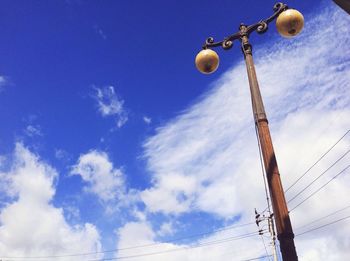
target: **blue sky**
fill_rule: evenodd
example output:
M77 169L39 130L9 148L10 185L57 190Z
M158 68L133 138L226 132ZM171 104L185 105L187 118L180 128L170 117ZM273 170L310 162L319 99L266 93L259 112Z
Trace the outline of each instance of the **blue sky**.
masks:
M151 247L83 256L66 257L59 260L102 260L169 250L168 254L133 258L139 260L232 260L232 253L240 260L266 256L260 236L185 250L181 249L256 231L255 225L222 231L180 241L170 240L226 227L254 222L254 207L263 210L266 206L243 57L237 43L230 51L217 50L221 58L219 70L210 76L199 74L194 65L194 58L207 37L212 36L219 41L235 31L241 22L253 23L272 14L273 1L222 1L218 4L211 1L100 1L68 0L64 1L3 1L1 5L0 78L0 182L0 257L54 256L98 252L154 243ZM288 5L297 9L305 15L305 27L301 35L293 39L283 39L277 33L273 22L265 35L252 35L257 72L269 119L283 184L287 187L348 130L350 66L349 39L349 16L330 1L288 1ZM342 223L295 239L300 260L345 260L350 257L350 247ZM291 213L293 225L296 229L317 218L349 205L349 174L335 180L320 193ZM288 200L348 149L350 141L347 135L337 147L314 168L312 172L287 194ZM346 154L339 163L310 189L309 194L346 167L350 158ZM347 209L329 221L349 215Z

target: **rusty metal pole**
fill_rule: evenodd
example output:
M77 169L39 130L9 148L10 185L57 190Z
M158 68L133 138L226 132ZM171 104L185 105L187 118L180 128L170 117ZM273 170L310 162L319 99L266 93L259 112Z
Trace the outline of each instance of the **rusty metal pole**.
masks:
M264 163L269 189L277 231L277 237L280 243L280 247L283 259L283 261L297 261L298 259L294 242L294 236L282 185L275 155L269 129L268 123L258 83L253 60L252 53L252 47L249 42L248 35L246 32L247 28L245 25L241 25L240 28L241 35L242 49L245 59L249 82L251 95L254 118L258 132Z
M350 1L348 0L333 0L336 4L349 14L350 14Z
M249 37L250 33L255 32L262 34L266 32L268 28L268 24L277 18L276 24L281 14L285 13L276 27L283 36L293 36L300 32L304 23L303 16L297 11L292 9L288 14L283 12L288 11L288 7L285 3L278 2L273 7L274 13L270 17L248 26L243 24L240 25L239 31L225 38L221 41L215 42L213 37L207 38L202 51L197 54L195 62L199 71L206 74L214 72L217 68L219 60L218 55L213 51L207 49L220 46L225 50L231 49L235 40L240 40L246 64L250 88L253 112L256 127L258 134L259 144L263 156L264 166L268 183L269 191L272 204L277 232L277 237L280 243L280 248L282 255L284 261L297 261L298 259L294 242L294 236L287 206L274 151L267 119L257 79L252 54L252 47L249 42Z

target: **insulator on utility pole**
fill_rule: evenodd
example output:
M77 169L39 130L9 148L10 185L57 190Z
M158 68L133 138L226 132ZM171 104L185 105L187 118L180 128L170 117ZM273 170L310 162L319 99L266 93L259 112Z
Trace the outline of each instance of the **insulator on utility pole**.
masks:
M269 231L271 235L271 244L272 248L273 258L274 261L278 261L277 257L276 244L276 237L274 227L273 221L272 217L273 215L272 213L268 219Z

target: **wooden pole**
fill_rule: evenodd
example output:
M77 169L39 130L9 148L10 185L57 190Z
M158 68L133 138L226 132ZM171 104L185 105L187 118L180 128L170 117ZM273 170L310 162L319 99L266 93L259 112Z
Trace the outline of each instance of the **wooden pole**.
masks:
M245 59L249 82L255 123L257 127L264 163L268 184L273 210L277 231L277 237L280 243L280 247L282 255L284 261L297 261L298 259L294 242L294 236L287 206L281 181L276 159L266 115L260 91L255 70L252 54L252 48L249 42L248 35L245 34L246 26L242 25L240 29L242 35L241 39L242 43L242 49Z

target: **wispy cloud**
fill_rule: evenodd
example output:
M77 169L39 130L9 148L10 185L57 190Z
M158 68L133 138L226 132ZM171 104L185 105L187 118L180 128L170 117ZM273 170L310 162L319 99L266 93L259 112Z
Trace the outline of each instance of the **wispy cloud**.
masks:
M43 133L42 133L40 125L28 125L25 130L26 131L24 131L26 135L30 137L39 136L43 136Z
M8 78L4 76L1 76L0 74L0 92L3 90L6 85L8 85L9 81L8 83Z
M141 196L149 212L170 215L202 211L214 214L224 219L239 217L244 221L253 222L253 208L265 209L266 204L253 120L245 64L240 62L222 76L216 83L214 88L179 116L157 129L157 133L146 141L144 146L148 169L152 175L153 186L143 191ZM270 121L283 183L287 187L349 128L350 111L348 107L350 103L349 89L350 75L350 49L338 46L350 46L349 16L336 8L325 8L315 17L306 16L306 26L301 36L291 40L282 40L254 48L258 77ZM348 204L350 181L348 175L337 180L291 214L293 224L296 228L304 223ZM301 259L313 256L312 252L321 248L313 240L316 236L323 245L329 244L329 249L322 252L322 257L313 259L344 260L349 259L350 247L329 242L342 242L349 232L348 228L342 231L341 224L309 236L296 239ZM348 138L306 179L295 187L294 194L343 153L350 143ZM181 260L205 260L210 251L202 251L203 257L188 255ZM341 162L320 184L334 175L345 163ZM230 256L224 257L218 256L220 260L229 260ZM234 255L238 258L244 252L238 252Z
M124 100L123 100L117 95L113 86L106 86L101 88L95 87L94 86L95 93L93 97L94 97L97 102L98 108L99 113L103 116L105 117L109 116L117 118L116 119L116 124L119 129L121 127L127 122L128 118L126 110L125 112L124 104Z
M152 123L152 119L150 117L144 116L143 119L144 122L148 125Z
M94 28L95 32L104 40L108 39L107 38L107 37L103 30L97 25L95 25Z
M55 149L55 158L60 160L69 161L67 160L71 159L71 155L66 151L63 149Z
M25 117L22 120L25 125L25 127L23 131L24 135L31 138L36 137L44 136L41 125L38 122L39 116L35 114L30 114Z
M0 86L2 86L6 84L7 82L7 80L5 76L0 76Z

